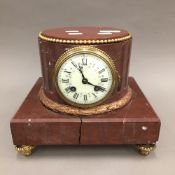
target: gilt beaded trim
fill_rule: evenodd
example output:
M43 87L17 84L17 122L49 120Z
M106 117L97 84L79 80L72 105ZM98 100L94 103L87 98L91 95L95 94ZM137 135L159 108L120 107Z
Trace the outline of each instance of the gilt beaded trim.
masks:
M60 39L49 37L44 36L41 31L39 34L39 38L41 38L41 39L46 41L59 43L74 44L98 44L109 43L113 43L122 41L130 39L132 37L130 33L129 34L129 35L123 37L112 39L106 39L102 40L104 39L96 40L74 40Z

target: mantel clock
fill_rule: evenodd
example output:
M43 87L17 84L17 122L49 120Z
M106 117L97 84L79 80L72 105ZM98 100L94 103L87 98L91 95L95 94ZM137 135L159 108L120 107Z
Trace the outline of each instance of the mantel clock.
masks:
M130 33L125 30L112 27L65 27L61 28L49 29L39 33L39 44L42 74L42 77L38 79L31 91L11 122L11 129L14 143L17 151L29 156L37 145L111 145L126 144L135 145L139 152L143 155L148 155L154 148L159 136L160 125L160 121L158 117L137 84L133 77L128 77L129 62L130 58L132 37Z

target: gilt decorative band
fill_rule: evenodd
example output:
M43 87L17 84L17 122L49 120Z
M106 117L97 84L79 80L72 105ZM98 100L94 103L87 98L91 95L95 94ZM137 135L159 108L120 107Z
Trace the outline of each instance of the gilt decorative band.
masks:
M129 86L127 93L122 98L117 101L115 101L111 103L106 104L86 109L82 109L80 108L74 107L67 105L60 104L52 100L46 96L43 90L43 88L41 88L39 93L40 101L47 107L52 110L56 112L68 113L69 114L87 116L91 117L92 115L99 114L111 111L117 109L118 109L124 106L131 100L132 96L132 90Z
M74 40L60 39L49 37L43 35L41 31L39 34L39 38L41 38L43 40L51 42L65 43L68 44L98 44L109 43L113 43L122 41L130 39L132 37L130 33L129 35L118 38L111 39L107 39L91 40Z

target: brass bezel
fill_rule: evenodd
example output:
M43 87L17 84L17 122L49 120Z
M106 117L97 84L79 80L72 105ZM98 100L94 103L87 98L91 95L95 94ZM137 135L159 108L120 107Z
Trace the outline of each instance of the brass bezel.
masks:
M56 88L56 90L62 99L69 104L73 105L78 107L85 108L93 107L100 104L106 100L111 94L116 86L118 85L119 81L120 78L118 73L112 60L105 52L97 48L90 46L79 46L70 49L61 55L58 59L55 65L53 77L53 82ZM80 53L86 53L98 56L99 57L108 65L111 71L112 75L112 83L110 91L106 94L106 96L97 102L90 104L82 104L74 102L65 97L65 96L61 91L59 88L58 82L57 79L58 73L63 63L69 59L71 57L78 54L82 54Z

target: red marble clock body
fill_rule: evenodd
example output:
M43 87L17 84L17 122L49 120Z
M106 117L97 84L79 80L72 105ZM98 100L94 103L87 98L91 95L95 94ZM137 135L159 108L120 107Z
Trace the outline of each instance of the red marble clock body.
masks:
M64 27L66 28L61 28L46 30L40 33L39 38L40 56L41 60L43 79L44 77L43 87L45 95L50 99L62 104L67 104L60 96L57 92L53 80L54 69L57 61L60 57L63 54L70 49L75 47L84 46L91 46L99 49L105 52L110 58L113 62L116 70L120 78L118 85L114 89L111 94L102 104L109 103L115 101L119 99L127 93L128 87L128 73L129 63L131 48L131 44L132 40L131 36L127 31L115 28L107 27Z
M121 29L110 27L66 27L62 28L50 29L39 33L39 43L42 72L42 77L39 78L10 123L13 142L16 146L16 150L24 155L30 155L35 146L44 145L108 145L129 144L136 145L137 150L143 155L148 155L153 149L159 138L160 126L160 120L134 79L128 75L129 64L132 38L129 32ZM92 99L91 104L87 101Z

